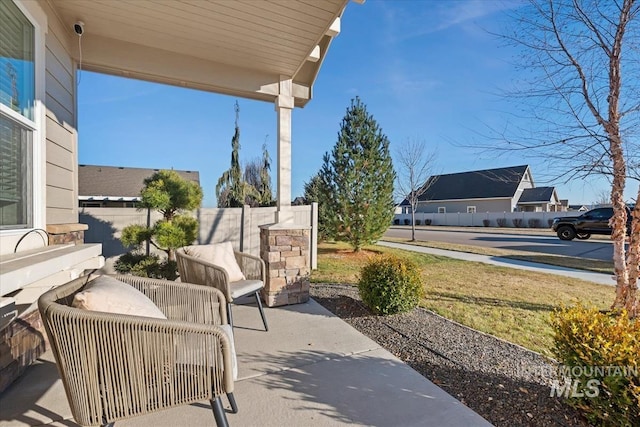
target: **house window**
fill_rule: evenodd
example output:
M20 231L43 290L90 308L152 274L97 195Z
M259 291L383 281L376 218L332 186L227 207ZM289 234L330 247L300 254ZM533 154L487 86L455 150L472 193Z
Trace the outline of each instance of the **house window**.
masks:
M446 207L438 207L438 212L439 214L443 214L446 213Z
M467 206L467 213L476 213L476 206Z
M37 127L34 120L35 84L35 27L12 1L2 1L0 5L0 219L0 229L28 228L33 226L33 157L34 133Z

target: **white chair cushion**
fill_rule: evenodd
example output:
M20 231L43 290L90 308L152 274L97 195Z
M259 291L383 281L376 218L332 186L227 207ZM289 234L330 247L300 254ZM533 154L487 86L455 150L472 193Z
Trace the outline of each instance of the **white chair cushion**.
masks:
M248 294L254 293L265 286L261 280L240 280L238 281L232 282L229 284L230 288L231 297L235 299Z
M89 282L82 291L76 294L72 303L72 307L88 310L119 314L124 314L164 319L168 319L153 302L146 296L135 288L128 284L107 276L101 276Z
M210 263L222 268L227 272L230 282L245 280L245 277L240 268L235 257L233 247L230 241L216 244L186 246L184 249L185 253L196 258L200 258Z

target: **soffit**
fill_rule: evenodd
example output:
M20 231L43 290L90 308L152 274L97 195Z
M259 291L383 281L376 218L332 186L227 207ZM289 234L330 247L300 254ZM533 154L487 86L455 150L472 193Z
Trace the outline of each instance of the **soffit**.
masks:
M118 0L48 0L73 38L73 24L79 20L85 23L83 42L95 39L115 41L176 54L182 58L189 57L227 66L227 70L239 69L248 72L291 77L295 82L311 87L330 42L330 37L325 35L332 23L341 15L348 0L277 0L267 1L245 0ZM322 46L320 60L315 63L306 60L316 45ZM96 59L96 68L108 67ZM158 81L162 81L162 70L158 70ZM97 53L93 52L88 58L96 58ZM88 61L87 70L93 65Z

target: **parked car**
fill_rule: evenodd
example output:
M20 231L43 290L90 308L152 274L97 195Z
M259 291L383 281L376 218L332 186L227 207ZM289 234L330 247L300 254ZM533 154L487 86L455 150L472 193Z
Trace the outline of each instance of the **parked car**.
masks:
M591 210L577 217L555 217L552 224L552 229L556 232L558 237L562 240L572 240L576 238L583 240L589 239L592 234L610 235L612 231L609 225L609 221L613 214L613 207L605 207ZM630 233L631 225L631 217L630 210L627 209L628 224L627 225L627 232Z

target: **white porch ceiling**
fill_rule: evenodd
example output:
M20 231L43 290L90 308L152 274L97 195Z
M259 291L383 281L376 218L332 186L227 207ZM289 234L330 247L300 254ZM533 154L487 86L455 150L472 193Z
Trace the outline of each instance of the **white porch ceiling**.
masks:
M82 39L82 57L83 69L133 77L251 98L272 101L277 94L279 77L284 76L293 79L297 106L303 106L311 97L311 88L331 41L330 27L342 13L349 0L66 0L47 0L60 18L72 39L78 38L73 31L73 24L79 20L85 23ZM315 62L308 59L318 45L320 57ZM74 53L79 61L79 50Z

